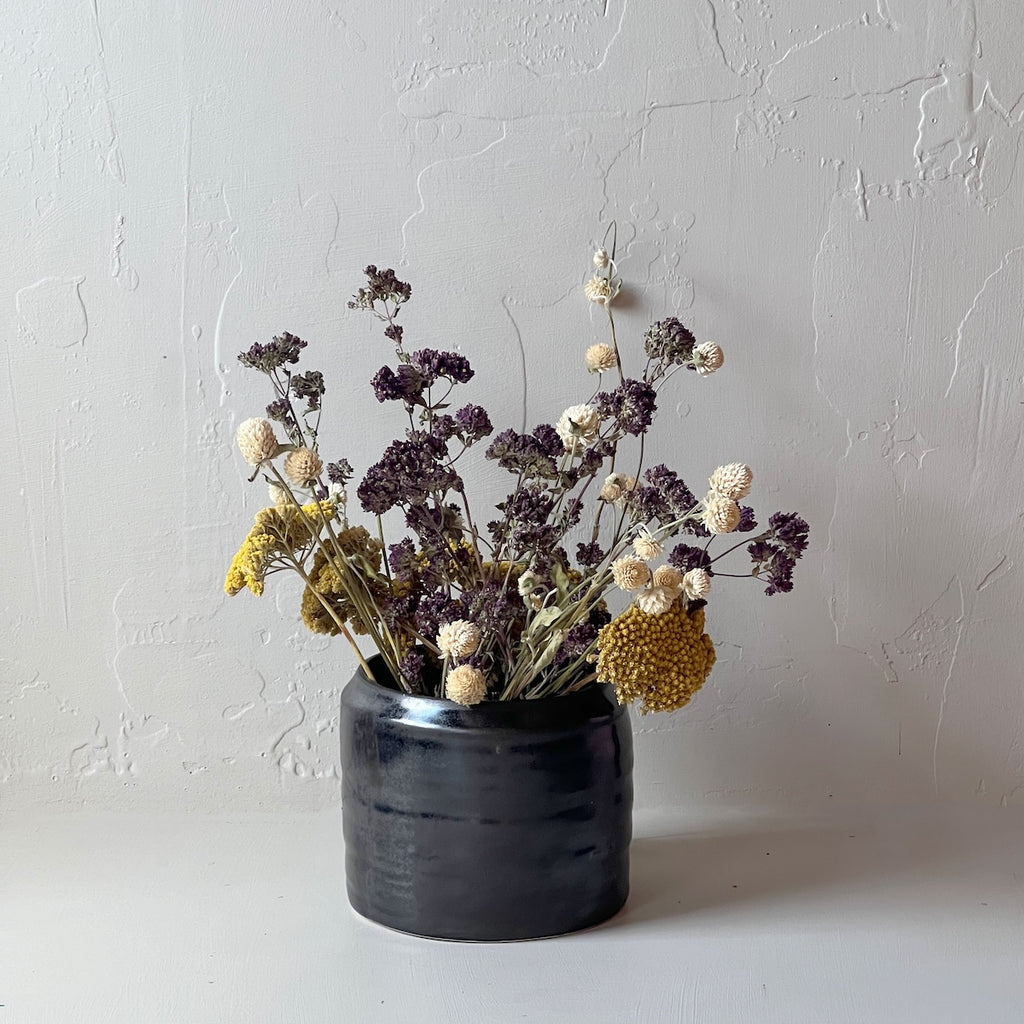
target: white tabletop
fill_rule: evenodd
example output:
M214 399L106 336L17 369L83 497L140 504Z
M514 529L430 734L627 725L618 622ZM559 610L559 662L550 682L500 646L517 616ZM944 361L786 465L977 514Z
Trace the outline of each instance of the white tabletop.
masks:
M356 917L345 900L339 812L227 818L63 815L0 818L0 1024L303 1024L395 1022L614 1024L649 1022L792 1024L1020 1023L1024 1018L1024 821L1011 810L969 807L840 813L817 819L766 819L734 812L637 822L630 902L614 920L586 932L544 941L480 945L423 940L391 932Z

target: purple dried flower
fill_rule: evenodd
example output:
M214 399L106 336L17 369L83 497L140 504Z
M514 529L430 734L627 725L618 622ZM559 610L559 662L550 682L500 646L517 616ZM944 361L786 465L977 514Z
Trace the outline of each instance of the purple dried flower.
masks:
M591 568L595 567L601 563L605 557L605 553L601 546L596 542L589 543L579 543L577 546L577 562L584 568Z
M411 365L403 363L397 368L397 373L388 366L382 367L372 379L371 384L378 402L398 400L412 404L421 402L423 391L428 383L420 371Z
M757 524L753 508L749 506L740 506L740 519L736 528L736 532L744 533L749 532L756 528Z
M645 334L644 343L645 351L650 358L664 364L681 364L691 360L695 339L693 335L675 316L654 323Z
M603 419L613 418L619 430L627 434L636 435L644 433L652 423L656 408L656 393L653 387L645 382L627 378L613 391L598 394L592 403Z
M465 406L456 412L455 419L458 424L461 438L467 445L471 444L491 434L493 428L489 417L486 411L482 406L469 404Z
M397 279L393 270L389 268L379 271L375 265L368 265L364 272L367 279L367 287L361 288L348 304L348 308L353 309L357 308L372 309L377 302L392 302L397 306L409 300L411 293L410 285Z
M425 659L423 653L416 649L412 649L399 663L399 670L402 677L414 693L422 692L423 673L425 666Z
M446 450L443 442L426 434L409 432L409 440L393 442L385 451L381 459L369 469L356 492L365 511L379 515L398 505L404 506L424 503L429 499L461 487L461 478L444 461Z
M485 454L486 458L497 461L501 467L512 473L528 478L555 479L558 474L558 461L564 453L564 447L554 428L541 424L532 435L521 434L510 428L497 435L491 443ZM557 442L557 451L553 454L549 430Z
M266 408L266 415L270 420L287 424L291 424L291 411L287 399L279 398L269 404Z
M238 354L238 360L242 365L268 374L288 363L298 363L300 351L308 345L304 340L286 332L280 336L276 336L267 344L254 343L248 351Z
M769 584L764 591L768 596L791 591L793 587L792 574L796 562L807 547L809 530L808 524L796 514L777 512L769 518L769 532L750 544L747 549L754 566L753 573Z
M711 558L707 551L701 548L684 544L677 544L668 556L667 562L684 573L697 568L703 568L713 575L713 571L711 567Z
M328 480L332 483L344 486L347 482L354 475L354 471L349 462L345 459L341 459L326 465L326 473Z
M474 375L467 358L456 352L439 352L428 348L411 354L410 359L411 365L421 373L428 386L440 378L445 378L455 383L467 383Z

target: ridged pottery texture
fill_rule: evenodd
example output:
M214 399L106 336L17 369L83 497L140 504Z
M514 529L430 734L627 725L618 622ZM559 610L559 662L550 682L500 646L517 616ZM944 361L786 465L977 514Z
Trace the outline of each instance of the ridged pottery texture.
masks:
M344 830L348 897L355 911L396 930L438 938L487 941L526 939L565 933L597 924L619 911L628 894L632 798L632 736L629 718L609 687L595 684L575 694L531 701L489 702L467 708L445 700L409 696L370 681L360 669L342 692L341 711ZM386 669L377 657L369 663L377 679L388 679Z

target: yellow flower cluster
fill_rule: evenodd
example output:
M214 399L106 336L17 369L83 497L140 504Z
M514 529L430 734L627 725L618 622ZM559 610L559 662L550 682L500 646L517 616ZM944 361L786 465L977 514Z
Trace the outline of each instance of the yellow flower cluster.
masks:
M617 699L621 705L639 700L641 713L676 710L686 705L708 677L716 657L711 639L704 632L704 607L688 614L685 598L680 598L662 615L647 614L634 604L601 630L598 637L598 678L615 686Z
M334 561L328 559L324 551L317 551L301 603L301 616L305 625L314 633L337 635L340 631L339 623L350 622L354 633L365 635L368 628L347 595L348 591ZM381 565L381 544L359 525L341 532L337 536L338 547L344 556L357 562L357 572L373 595L372 603L378 606L386 588L376 577ZM327 601L337 618L324 606L321 596Z
M298 548L313 539L307 520L316 527L325 520L333 519L337 511L333 501L311 502L301 507L301 516L296 506L264 508L256 514L254 525L233 559L225 580L225 592L232 597L246 587L257 597L263 594L265 575L283 551Z

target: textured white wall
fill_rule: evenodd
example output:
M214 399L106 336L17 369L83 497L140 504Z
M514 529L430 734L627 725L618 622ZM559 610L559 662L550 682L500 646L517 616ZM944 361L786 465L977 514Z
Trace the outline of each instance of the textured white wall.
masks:
M636 345L650 320L674 313L727 349L727 368L705 382L685 375L663 410L652 458L676 465L696 488L715 464L740 458L756 468L755 507L801 510L814 530L795 594L768 599L743 581L720 581L708 618L721 658L710 682L689 710L638 722L638 803L648 808L722 799L766 805L936 796L1019 803L1024 777L1020 670L1023 364L1020 309L1024 240L1021 200L1022 24L1015 0L681 0L463 0L425 5L396 1L7 0L0 21L0 137L4 462L0 655L0 806L311 807L337 801L336 703L353 658L298 625L295 586L270 586L264 599L222 596L222 575L261 498L232 447L234 425L266 404L262 380L234 363L238 350L286 329L309 339L306 364L328 373L325 449L364 469L400 424L376 404L365 382L389 354L372 321L345 308L367 262L396 266L415 288L405 324L414 345L459 346L479 372L464 394L489 406L496 425L533 425L586 396L580 356L603 332L578 290L606 221L618 219L622 273L634 294L618 313L623 346ZM477 465L475 487L492 501L504 482Z

